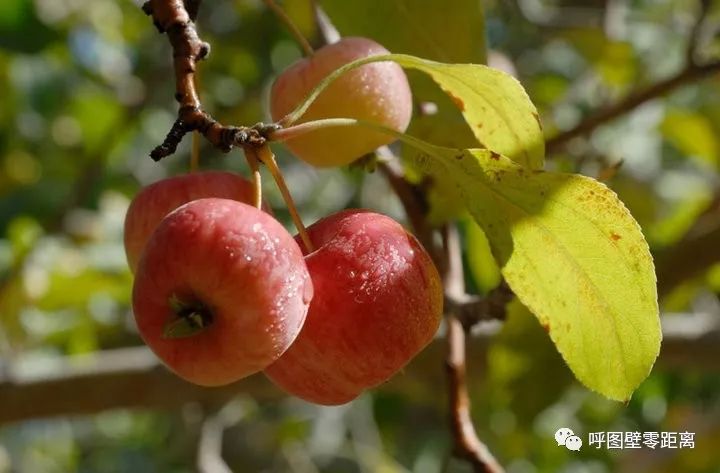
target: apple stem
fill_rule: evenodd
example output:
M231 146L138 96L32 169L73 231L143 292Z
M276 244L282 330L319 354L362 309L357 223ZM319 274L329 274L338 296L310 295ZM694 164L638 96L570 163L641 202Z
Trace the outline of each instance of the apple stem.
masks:
M274 0L264 0L264 2L285 25L304 52L305 56L311 56L314 54L314 50L295 23L280 6L276 4Z
M257 153L253 147L247 146L249 147L244 147L245 156L252 173L253 188L254 192L253 201L253 205L260 210L262 206L262 182Z
M283 142L303 135L323 129L340 127L359 126L360 124L357 119L349 118L329 118L310 121L286 127L281 128L270 133L269 138L273 141Z
M258 158L266 165L277 185L282 195L292 219L296 227L307 252L310 253L314 251L314 247L312 243L305 227L300 217L295 204L273 154L268 145L264 145L256 149Z
M200 152L200 134L196 131L192 133L191 149L190 170L191 174L197 172L199 168Z
M386 134L397 139L406 140L413 140L413 138L403 133L378 123L350 118L326 118L301 123L277 129L270 132L267 136L271 141L283 142L309 133L328 128L347 127L362 127Z

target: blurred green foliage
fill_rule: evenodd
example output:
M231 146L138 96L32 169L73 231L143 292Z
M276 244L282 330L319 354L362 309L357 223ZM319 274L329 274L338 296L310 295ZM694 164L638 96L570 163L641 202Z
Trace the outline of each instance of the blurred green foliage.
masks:
M123 217L129 201L141 186L188 169L189 139L174 156L156 165L146 155L169 131L175 112L169 46L133 0L2 0L0 7L0 165L0 367L11 364L31 374L47 372L57 358L140 344L130 313L131 276L126 266L122 244ZM589 112L683 68L688 37L699 7L699 1L663 0L624 2L485 1L484 21L479 1L411 2L403 0L354 2L323 0L322 4L343 34L368 34L393 51L448 61L481 61L487 44L490 64L516 73L540 110L547 135L573 127ZM627 405L607 401L577 385L539 326L519 304L513 306L485 361L469 360L475 416L482 437L512 473L557 472L717 472L720 464L720 379L701 369L656 369ZM321 408L292 399L263 403L243 395L220 411L229 422L224 436L226 461L237 471L408 472L469 471L461 461L447 460L450 447L441 387L430 380L424 388L435 396L374 392L345 407ZM620 159L624 163L609 183L637 217L653 249L672 248L719 197L720 78L714 77L644 105L577 141L547 163L549 167L596 176ZM195 405L180 411L112 411L89 416L18 423L0 428L0 472L192 472L203 415ZM199 19L200 35L213 46L211 57L201 64L202 101L221 122L249 125L268 118L265 103L272 77L302 54L282 25L258 0L218 0L203 3ZM278 149L281 164L305 220L309 222L343 207L365 206L405 219L400 205L381 176L354 169L314 170ZM556 447L552 433L562 425L580 431L697 431L695 449L661 453L584 449L579 454ZM420 111L429 100L437 103L438 113L418 116L409 132L439 144L467 143L470 138L457 110L427 79L411 75ZM702 276L685 282L663 300L664 312L718 311L720 269L717 265ZM497 284L497 269L487 264L486 244L475 228L467 225L468 286L482 293ZM202 167L248 172L239 153L224 155L202 144ZM284 5L306 35L317 38L309 0L285 0ZM431 198L435 220L456 214L451 199L441 191ZM290 224L279 193L269 184L264 190L279 219ZM708 58L720 54L720 42L706 34L701 50ZM719 28L720 2L713 1L707 23Z

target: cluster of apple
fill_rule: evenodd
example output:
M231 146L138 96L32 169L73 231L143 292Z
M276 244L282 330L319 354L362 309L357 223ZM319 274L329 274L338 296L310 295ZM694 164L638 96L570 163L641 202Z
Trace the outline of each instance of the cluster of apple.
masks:
M125 246L130 267L134 274L133 309L141 337L169 368L186 380L205 386L224 385L261 371L285 391L311 402L330 405L348 402L368 388L386 381L430 342L440 323L443 297L440 277L428 254L411 234L389 217L365 210L345 210L322 219L307 229L313 248L310 252L298 237L293 238L268 210L252 207L254 185L238 175L224 172L202 172L163 180L143 189L132 202L125 221ZM345 75L322 94L303 119L337 116L369 119L403 130L410 118L411 99L406 77L398 66L388 63L372 63ZM356 58L386 52L382 47L367 39L351 38L317 51L313 56L293 66L278 78L273 88L272 116L282 116L299 103L314 85L339 66ZM387 136L347 130L299 137L287 144L298 156L315 165L341 165L388 142Z

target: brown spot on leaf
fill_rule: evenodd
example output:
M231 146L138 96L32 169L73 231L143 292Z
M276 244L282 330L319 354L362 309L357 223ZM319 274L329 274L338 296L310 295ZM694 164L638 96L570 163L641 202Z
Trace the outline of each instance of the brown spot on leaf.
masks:
M613 232L611 232L611 239L614 241L620 240L621 238L621 236Z
M541 322L541 325L544 330L548 333L550 332L550 324L547 322Z
M462 160L464 158L464 154L459 154L455 156L455 159L460 160Z
M482 129L483 127L483 123L478 123L477 126L478 129Z
M460 110L462 112L466 111L465 110L465 105L462 99L449 92L447 92L449 96L454 103Z
M494 160L499 160L500 158L500 154L493 151L491 151L490 154L490 158Z

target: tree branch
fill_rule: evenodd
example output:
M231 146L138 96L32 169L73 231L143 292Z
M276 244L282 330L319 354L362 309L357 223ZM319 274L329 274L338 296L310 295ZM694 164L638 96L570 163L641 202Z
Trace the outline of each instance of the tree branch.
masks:
M286 396L261 375L252 376L229 386L214 388L201 387L185 382L167 370L147 347L142 346L96 352L90 355L61 358L48 365L46 370L27 375L11 361L0 373L0 425L32 419L60 416L88 415L111 409L130 408L175 410L189 403L199 403L205 406L220 406L241 393L262 401L278 401ZM720 373L720 333L715 314L708 314L702 319L689 315L664 316L662 348L658 363L660 369L681 370L691 369ZM420 353L402 372L376 389L410 396L423 402L437 401L437 385L442 382L439 371L434 368L442 358L447 356L447 344L437 340ZM482 326L467 338L466 357L481 363L486 357L487 349L498 329L496 326Z
M162 144L155 148L150 155L156 161L174 153L182 139L187 133L197 130L215 147L224 152L229 152L234 146L260 146L266 142L268 133L278 128L273 125L258 124L252 127L244 127L226 126L216 121L210 114L203 110L196 88L195 75L197 62L207 57L210 52L209 44L200 40L193 20L196 18L202 0L150 0L143 5L143 12L152 16L154 24L161 33L167 33L172 48L176 87L175 97L180 105L177 118Z
M470 463L476 473L502 473L504 470L478 436L471 417L471 406L466 383L466 354L465 339L470 327L463 324L456 314L447 310L447 358L446 362L450 411L450 422L454 444L454 455L464 459ZM450 297L459 298L465 294L464 279L459 237L456 226L446 225L443 230L443 237L447 266L443 279L446 294Z
M495 289L485 296L481 296L464 294L460 297L455 297L446 294L444 305L446 312L454 314L461 323L464 328L468 331L475 325L481 321L496 320L503 320L506 315L506 306L512 299L514 295L507 284L503 282L499 287Z
M686 66L673 76L630 94L626 98L615 104L599 110L582 121L573 128L546 140L546 151L550 153L558 151L564 147L570 140L590 133L600 126L631 111L646 102L666 95L678 88L698 81L708 77L720 71L720 60L715 61L704 64L700 64L697 59L697 53L702 27L707 17L710 7L710 0L700 0L701 9L691 29L686 50Z
M600 126L633 110L637 107L649 101L666 95L680 87L691 84L714 74L720 71L720 61L716 61L701 65L691 63L678 73L664 80L632 93L618 103L599 110L586 118L574 127L546 140L546 150L548 154L561 150L567 143L573 139L590 133Z

